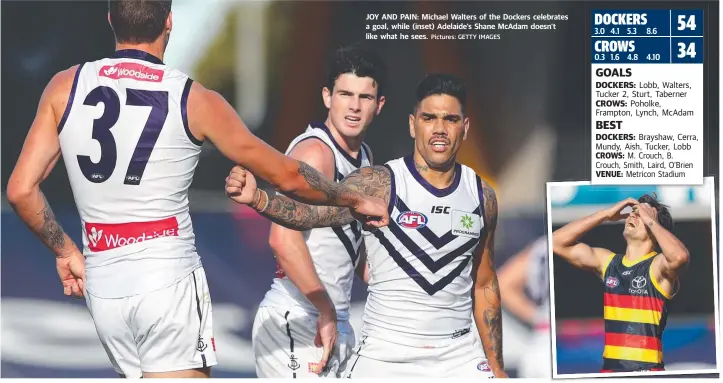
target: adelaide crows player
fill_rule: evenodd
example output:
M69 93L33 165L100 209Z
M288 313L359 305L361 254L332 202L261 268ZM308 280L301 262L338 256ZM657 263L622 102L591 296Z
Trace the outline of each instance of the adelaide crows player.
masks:
M666 325L669 303L679 288L678 275L688 263L689 254L685 245L671 232L673 221L668 208L651 195L645 195L636 200L630 197L609 208L568 224L553 233L553 252L576 267L594 272L605 284L604 302L605 342L601 372L664 371L662 336ZM627 246L623 253L616 253L604 248L594 248L582 243L577 243L577 239L593 228L606 221L618 221L625 218L625 226L623 233ZM633 207L631 213L625 214L621 211L629 206Z

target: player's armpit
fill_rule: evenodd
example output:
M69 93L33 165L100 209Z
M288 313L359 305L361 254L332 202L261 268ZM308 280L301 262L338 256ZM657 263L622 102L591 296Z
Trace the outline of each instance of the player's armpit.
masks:
M45 89L41 97L35 118L28 133L18 160L8 182L7 197L14 210L39 239L59 257L78 253L78 249L72 242L57 221L50 207L40 189L40 184L50 173L60 157L60 144L58 134L58 125L66 108L77 68L76 66L55 75Z
M194 82L189 93L187 112L190 132L198 139L203 140L207 138L220 150L223 155L252 172L255 175L267 181L283 192L292 195L297 199L310 204L327 204L348 207L355 207L363 201L360 195L341 185L328 181L313 167L284 155L250 132L234 110L222 96Z
M326 227L347 225L355 220L349 209L340 207L308 205L274 193L268 193L268 206L260 213L277 224L295 230L307 230L317 227ZM385 166L373 166L359 169L349 174L345 179L339 182L355 192L384 199L388 203L390 196L391 174Z

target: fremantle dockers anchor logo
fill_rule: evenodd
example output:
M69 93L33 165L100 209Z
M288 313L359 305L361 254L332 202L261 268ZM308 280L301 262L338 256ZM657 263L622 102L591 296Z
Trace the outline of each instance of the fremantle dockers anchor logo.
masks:
M202 338L203 337L199 337L198 339L197 346L197 351L202 352L204 352L207 347Z
M301 367L300 363L297 360L293 354L290 357L290 362L288 365L289 368L295 371Z

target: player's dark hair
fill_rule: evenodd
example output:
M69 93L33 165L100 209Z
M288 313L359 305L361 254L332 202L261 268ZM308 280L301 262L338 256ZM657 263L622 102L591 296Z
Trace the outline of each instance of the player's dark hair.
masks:
M464 114L467 98L467 87L464 81L459 77L449 74L436 73L434 74L429 74L422 79L418 84L415 91L415 111L423 100L428 97L434 95L447 95L455 97L460 103Z
M331 53L327 60L326 69L326 82L325 86L332 92L336 81L342 74L353 74L359 77L369 77L375 81L378 90L377 95L378 98L382 96L386 80L387 70L386 65L379 55L375 52L366 48L359 44L351 44L353 45L342 46Z
M672 231L673 225L673 219L670 213L668 206L663 204L659 202L655 193L652 193L652 195L646 194L637 199L639 203L646 203L657 211L657 219L658 223L668 231Z
M156 40L164 30L166 20L171 10L171 0L109 0L108 6L110 17L110 22L116 38L116 42L133 44L146 43L150 43Z

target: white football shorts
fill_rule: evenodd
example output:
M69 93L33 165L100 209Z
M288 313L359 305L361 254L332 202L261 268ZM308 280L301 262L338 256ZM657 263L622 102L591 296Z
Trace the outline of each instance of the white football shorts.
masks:
M348 359L355 344L355 337L353 329L348 321L339 321L337 343L324 371L320 373L318 364L322 358L323 348L317 346L313 343L317 333L316 326L317 316L299 309L261 306L255 318L252 333L252 341L255 360L257 378L316 378L320 377L337 378L340 371L344 370L344 365Z
M470 332L450 343L436 347L415 347L397 344L378 338L363 337L355 348L341 376L345 378L465 378L476 379L495 378L493 374L476 333Z
M218 364L212 326L212 306L204 268L200 267L183 279L172 286L159 290L123 298L106 299L94 296L86 292L86 302L94 322L100 340L107 353L116 372L128 378L141 378L144 372L168 372L208 367Z

